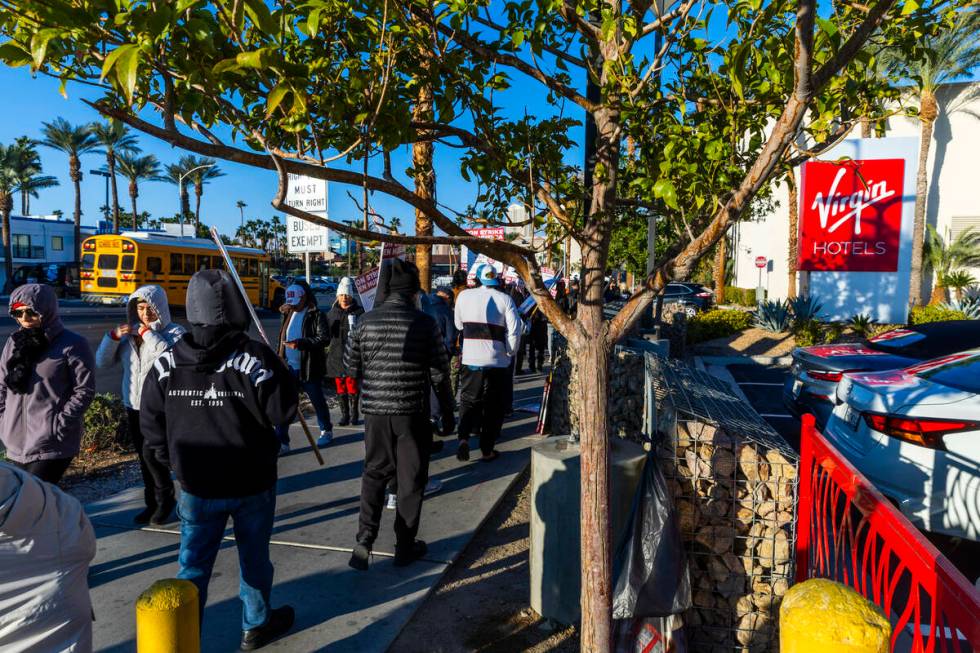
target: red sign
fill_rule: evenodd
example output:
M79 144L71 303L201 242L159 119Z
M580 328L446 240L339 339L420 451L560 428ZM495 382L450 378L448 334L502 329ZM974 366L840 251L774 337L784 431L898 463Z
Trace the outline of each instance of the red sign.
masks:
M904 159L878 159L874 160L852 160L841 163L811 161L803 164L800 205L800 240L798 269L812 271L864 271L897 272L901 231L904 167Z
M760 256L755 258L755 266L760 269L766 267L768 262L767 258L763 256Z
M496 240L503 240L505 237L505 227L492 227L490 228L474 228L464 230L469 234L481 238Z

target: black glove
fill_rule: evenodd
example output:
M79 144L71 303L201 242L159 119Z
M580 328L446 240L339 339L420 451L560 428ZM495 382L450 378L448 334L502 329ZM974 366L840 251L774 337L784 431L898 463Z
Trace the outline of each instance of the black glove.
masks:
M442 430L441 435L448 436L455 432L456 422L454 413L451 411L443 411L442 416Z

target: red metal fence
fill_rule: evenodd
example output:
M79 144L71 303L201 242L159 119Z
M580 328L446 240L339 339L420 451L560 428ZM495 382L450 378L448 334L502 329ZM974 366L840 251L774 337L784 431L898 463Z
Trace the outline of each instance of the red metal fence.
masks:
M810 414L803 418L796 548L796 582L816 577L832 579L848 585L881 607L893 625L892 650L928 653L980 652L980 597L977 590L962 575L890 502L819 433Z

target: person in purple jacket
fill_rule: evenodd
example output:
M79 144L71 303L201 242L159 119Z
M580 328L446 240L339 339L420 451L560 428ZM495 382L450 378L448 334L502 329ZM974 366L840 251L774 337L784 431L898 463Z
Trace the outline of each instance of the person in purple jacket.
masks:
M59 316L57 298L52 287L39 284L27 284L15 289L10 298L10 314L20 327L8 339L0 356L0 440L5 446L7 459L46 482L58 483L80 449L84 415L95 394L94 355L87 341L80 335L66 329Z

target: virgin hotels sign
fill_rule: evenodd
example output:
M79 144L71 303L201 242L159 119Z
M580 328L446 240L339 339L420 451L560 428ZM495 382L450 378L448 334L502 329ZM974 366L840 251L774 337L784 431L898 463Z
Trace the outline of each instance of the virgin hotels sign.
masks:
M813 271L894 272L898 269L902 222L903 182L905 175L905 160L900 158L859 160L851 159L840 162L811 161L803 164L800 205L800 238L798 270Z

